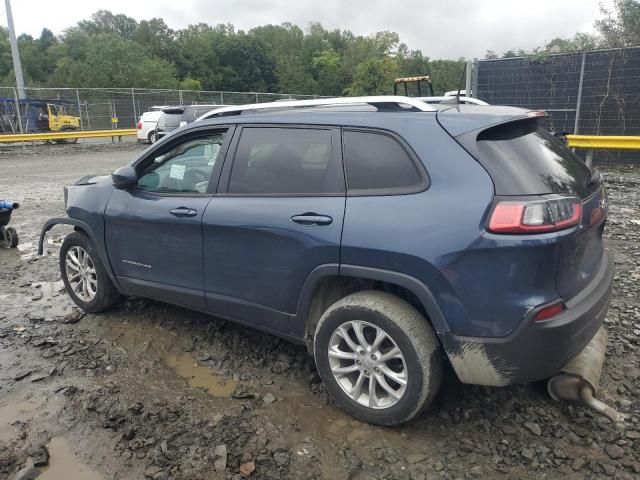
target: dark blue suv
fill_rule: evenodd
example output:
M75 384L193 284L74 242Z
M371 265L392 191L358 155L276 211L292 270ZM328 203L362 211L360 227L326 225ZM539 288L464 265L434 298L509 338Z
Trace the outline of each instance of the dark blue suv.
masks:
M556 374L589 343L601 326L609 301L614 271L602 241L608 202L601 177L539 125L545 114L509 107L466 105L432 105L401 97L369 97L361 99L273 104L273 110L227 109L174 132L110 176L88 176L64 190L68 218L50 220L44 227L41 240L53 224L74 224L75 232L66 237L60 252L61 274L70 297L86 312L106 311L122 295L147 297L213 314L307 344L325 385L338 404L360 419L383 425L401 424L419 414L436 396L447 361L463 383L497 386L540 380Z

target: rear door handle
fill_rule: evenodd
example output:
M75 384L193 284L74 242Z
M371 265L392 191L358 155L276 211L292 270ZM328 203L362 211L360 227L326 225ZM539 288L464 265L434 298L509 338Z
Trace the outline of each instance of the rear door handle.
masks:
M170 210L170 213L175 216L180 218L187 217L193 217L197 215L197 210L185 207L180 207Z
M291 217L291 220L295 223L302 225L310 226L317 225L327 225L331 224L333 220L331 216L321 215L314 213L303 213L305 214L296 215Z

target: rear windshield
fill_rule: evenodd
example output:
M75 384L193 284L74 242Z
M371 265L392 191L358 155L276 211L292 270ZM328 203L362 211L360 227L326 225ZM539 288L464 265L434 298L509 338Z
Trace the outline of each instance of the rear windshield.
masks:
M163 126L170 127L174 126L177 127L181 120L183 114L173 114L163 113L158 121L159 126Z
M590 182L590 170L580 158L576 155L563 143L546 130L540 127L536 119L512 122L487 129L477 136L477 148L480 162L492 177L495 185L497 195L530 195L556 193L570 193L582 198L586 197L596 189Z

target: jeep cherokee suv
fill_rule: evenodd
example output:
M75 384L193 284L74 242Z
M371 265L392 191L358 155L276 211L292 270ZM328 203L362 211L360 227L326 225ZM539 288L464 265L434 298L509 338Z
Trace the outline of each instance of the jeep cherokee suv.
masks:
M64 190L68 218L47 221L40 240L55 223L73 224L76 230L65 238L60 253L61 276L72 300L86 312L99 312L111 307L121 294L148 297L209 313L307 344L326 387L338 404L358 418L381 425L396 425L417 416L437 394L446 362L463 383L497 386L540 380L555 374L584 348L599 329L608 306L614 270L601 240L608 209L602 178L539 125L544 114L516 108L473 105L434 105L403 97L368 97L364 98L306 101L221 109L154 144L111 176L88 176Z

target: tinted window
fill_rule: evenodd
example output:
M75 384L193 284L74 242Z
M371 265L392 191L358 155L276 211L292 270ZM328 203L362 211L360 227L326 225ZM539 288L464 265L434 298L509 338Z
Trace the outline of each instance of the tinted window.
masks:
M572 193L582 197L587 196L594 189L589 184L589 168L571 150L547 131L539 127L537 121L531 120L513 122L488 129L478 135L477 142L479 160L492 177L498 195L523 195L557 193Z
M217 161L224 138L224 134L220 133L196 138L191 138L173 147L168 151L154 158L152 163L145 168L138 181L138 188L142 190L164 193L206 193L208 188L213 169Z
M405 189L419 186L423 182L420 173L405 149L400 144L397 140L387 135L367 132L345 131L343 139L344 147L343 157L345 164L347 179L348 190L358 190Z
M229 184L229 193L254 194L311 194L344 193L344 186L342 170L333 152L331 130L325 130L282 128L244 128L238 146L231 173Z

